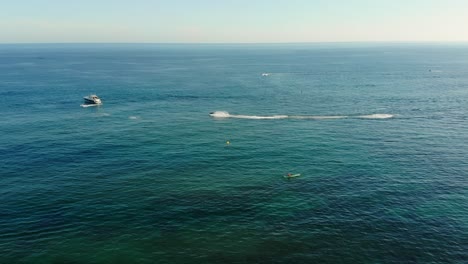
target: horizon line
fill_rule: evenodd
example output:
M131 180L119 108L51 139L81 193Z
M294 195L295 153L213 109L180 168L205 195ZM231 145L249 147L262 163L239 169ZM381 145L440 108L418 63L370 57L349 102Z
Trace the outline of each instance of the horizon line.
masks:
M284 45L307 44L445 44L468 44L468 41L464 40L465 41L401 41L403 40L395 41L389 40L387 41L321 41L313 42L315 41L307 42L0 42L0 45L20 45L35 44L39 45L56 44L121 44L123 45L133 44L160 45Z

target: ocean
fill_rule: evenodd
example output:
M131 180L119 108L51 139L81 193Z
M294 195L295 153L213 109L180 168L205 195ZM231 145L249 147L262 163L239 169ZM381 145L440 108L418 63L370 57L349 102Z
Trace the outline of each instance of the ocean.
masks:
M468 45L441 43L324 43L316 44L7 44L0 45L0 263L401 263L468 263ZM83 96L96 93L103 101L102 106L82 107ZM283 178L287 173L302 175L291 179Z

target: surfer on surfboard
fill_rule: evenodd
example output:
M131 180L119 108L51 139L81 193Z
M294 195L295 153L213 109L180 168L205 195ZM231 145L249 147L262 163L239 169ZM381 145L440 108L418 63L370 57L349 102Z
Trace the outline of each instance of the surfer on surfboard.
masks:
M297 174L287 173L284 177L284 178L288 178L287 179L301 176L301 174Z

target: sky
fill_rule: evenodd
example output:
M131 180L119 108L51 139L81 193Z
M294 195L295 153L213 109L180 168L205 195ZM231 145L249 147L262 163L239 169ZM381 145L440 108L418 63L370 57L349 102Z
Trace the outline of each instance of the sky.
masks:
M468 0L264 0L13 0L0 0L0 43L100 43L269 43L320 42L419 42L423 41L438 42L468 42Z

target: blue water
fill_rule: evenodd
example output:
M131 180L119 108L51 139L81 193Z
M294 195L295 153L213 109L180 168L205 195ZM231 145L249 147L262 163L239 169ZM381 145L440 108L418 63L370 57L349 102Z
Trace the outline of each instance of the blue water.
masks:
M0 45L0 263L459 263L468 262L468 44L325 44L291 45L58 45ZM81 107L82 97L91 93L99 94L104 104L98 107ZM231 116L216 118L208 116L213 111L227 111ZM293 179L282 178L287 172L303 174ZM273 119L250 119L256 116L270 117L276 115L288 117ZM345 116L337 119L310 118L312 116Z

